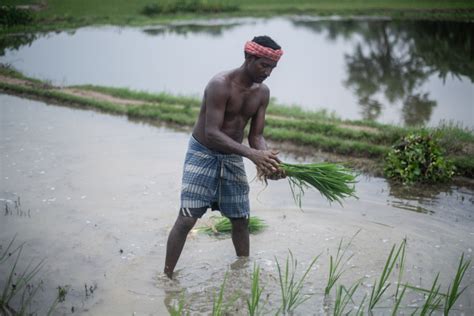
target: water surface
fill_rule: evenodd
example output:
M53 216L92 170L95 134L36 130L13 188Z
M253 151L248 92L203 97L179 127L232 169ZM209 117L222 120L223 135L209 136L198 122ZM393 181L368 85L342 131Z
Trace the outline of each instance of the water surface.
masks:
M271 90L271 95L284 104L298 104L308 109L326 109L345 119L369 119L400 125L437 125L442 121L452 121L470 128L474 128L474 62L472 55L474 22L393 21L382 19L356 20L291 18L218 20L176 25L140 28L120 27L87 27L75 31L11 37L5 39L1 48L0 62L11 64L28 75L61 85L88 84L123 87L154 92L166 91L178 94L201 95L209 79L220 71L237 67L243 62L243 44L255 35L268 34L278 41L286 53L267 82Z
M318 193L308 192L303 199L304 212L295 207L286 181L270 182L267 188L255 181L251 183L251 212L268 222L269 229L251 237L251 257L247 260L236 259L230 237L217 238L194 233L190 235L177 268L176 281L168 282L162 274L167 235L177 215L182 166L189 134L162 127L127 121L126 117L55 106L0 94L1 133L0 146L1 164L0 191L0 245L5 246L16 233L17 243L26 242L20 266L25 267L30 260L47 259L39 277L45 282L34 303L45 310L53 300L58 285L70 287L66 301L59 306L59 314L69 314L73 306L78 315L163 315L183 294L187 309L194 313L208 314L212 308L211 302L227 271L228 275L227 298L237 295L241 298L233 305L233 315L245 314L245 293L249 292L250 275L254 262L262 266L262 278L268 303L265 310L273 314L280 301L275 257L283 263L290 248L303 269L315 255L322 254L309 277L304 292L316 294L296 311L302 315L323 314L322 302L330 254L334 255L341 237L347 239L360 230L349 251L354 255L341 282L347 286L361 278L363 282L356 301L371 288L375 277L379 275L391 246L406 237L408 242L405 280L419 286L430 287L436 273L441 271L440 282L446 286L452 278L461 252L471 259L474 242L473 215L474 193L470 188L451 186L427 189L420 192L392 187L384 179L360 176L357 188L358 200L347 200L343 207L336 204L330 205ZM473 290L471 286L456 306L453 315L474 313ZM411 292L407 297L408 312L421 303L422 297ZM249 179L255 178L255 170L251 162L245 161ZM283 152L281 158L289 162L304 159ZM390 302L384 299L377 314L387 313ZM474 282L472 266L465 275L465 284ZM1 265L0 285L4 280L6 266ZM94 293L85 292L85 286L94 288ZM199 224L209 221L210 213Z

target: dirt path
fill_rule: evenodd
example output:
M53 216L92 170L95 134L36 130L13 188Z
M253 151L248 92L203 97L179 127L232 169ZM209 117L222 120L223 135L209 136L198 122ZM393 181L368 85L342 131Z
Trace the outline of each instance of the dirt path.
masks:
M69 95L82 97L99 101L103 101L117 104L122 105L130 105L151 104L142 100L125 99L112 96L107 94L94 91L86 90L75 88L70 88L66 87L64 88L56 87L48 85L43 85L27 80L0 75L0 81L8 84L17 85L28 87L45 88L67 94Z
M118 98L110 95L94 91L78 89L79 88L62 88L57 91L71 95L102 101L124 105L134 105L149 104L151 103L138 100Z
M11 77L0 74L0 82L27 87L46 88L70 95L87 98L92 100L103 101L123 105L133 105L150 104L152 103L140 100L119 98L105 93L83 89L66 87L57 87L28 80ZM341 124L336 124L340 127L357 131L364 131L372 133L379 133L379 131L375 128L364 126L352 125L343 123ZM287 120L291 120L294 118L269 114L266 116L274 119Z

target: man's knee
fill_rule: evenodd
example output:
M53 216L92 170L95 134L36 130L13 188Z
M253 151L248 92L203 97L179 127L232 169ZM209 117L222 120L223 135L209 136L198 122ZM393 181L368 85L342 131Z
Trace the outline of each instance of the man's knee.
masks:
M175 227L179 232L187 234L194 226L197 220L197 218L188 217L180 215L179 215L177 220L175 224Z

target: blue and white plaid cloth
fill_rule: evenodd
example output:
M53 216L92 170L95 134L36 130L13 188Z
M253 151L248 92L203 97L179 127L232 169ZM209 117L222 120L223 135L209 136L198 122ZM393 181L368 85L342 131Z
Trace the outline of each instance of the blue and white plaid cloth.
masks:
M209 149L199 143L194 137L190 137L188 150L185 159L182 182L181 199L181 211L184 216L194 216L192 210L199 209L207 210L207 208L219 209L223 215L230 218L237 218L248 217L250 208L248 195L249 191L249 187L242 157L235 154L223 154Z

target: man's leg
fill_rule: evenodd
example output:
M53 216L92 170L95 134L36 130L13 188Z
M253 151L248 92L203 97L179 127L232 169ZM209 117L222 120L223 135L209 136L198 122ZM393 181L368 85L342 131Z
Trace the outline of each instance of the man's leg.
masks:
M197 218L187 217L183 216L180 214L177 219L168 237L166 255L164 273L170 278L172 278L172 275L183 248L188 234L193 227L197 220Z
M232 224L232 240L235 248L236 254L238 257L244 256L249 257L249 239L248 218L229 218Z

